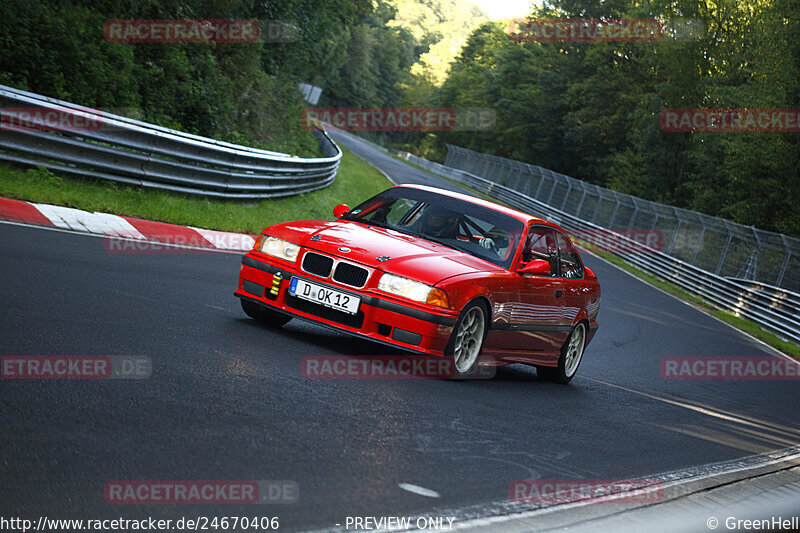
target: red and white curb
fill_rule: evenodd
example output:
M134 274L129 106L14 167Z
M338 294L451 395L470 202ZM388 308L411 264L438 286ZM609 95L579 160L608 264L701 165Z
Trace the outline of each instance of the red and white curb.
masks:
M214 250L247 251L252 249L255 239L254 235L218 231L177 225L106 213L90 212L77 209L45 204L39 204L0 197L0 221L4 221L56 228L114 238L130 239L136 241L164 243L177 247L209 248Z

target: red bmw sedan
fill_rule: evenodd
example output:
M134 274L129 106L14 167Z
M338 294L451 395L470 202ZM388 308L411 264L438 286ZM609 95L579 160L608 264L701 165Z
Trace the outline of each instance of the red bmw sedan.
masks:
M566 384L574 377L585 349L596 331L601 291L596 275L585 266L567 234L559 226L528 214L470 196L429 187L404 185L386 190L353 209L341 204L334 210L334 221L300 221L280 223L266 228L257 239L253 249L243 257L237 295L245 312L253 319L278 327L295 317L409 351L452 359L456 378L473 376L479 367L521 363L535 366L540 377Z

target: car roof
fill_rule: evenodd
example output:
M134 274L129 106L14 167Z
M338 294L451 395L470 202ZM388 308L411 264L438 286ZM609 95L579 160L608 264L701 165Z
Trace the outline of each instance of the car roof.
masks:
M517 219L523 222L527 225L530 222L541 223L559 229L559 225L516 209L510 208L497 203L473 196L439 188L421 185L411 184L399 184L393 188L411 188L460 199L475 204L504 213Z

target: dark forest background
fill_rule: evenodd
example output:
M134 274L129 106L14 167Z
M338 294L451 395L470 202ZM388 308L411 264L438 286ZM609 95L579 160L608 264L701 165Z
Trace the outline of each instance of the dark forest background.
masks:
M91 106L120 111L134 117L202 135L302 155L314 154L317 144L299 122L304 104L297 83L310 83L323 88L320 106L388 106L491 107L497 114L496 128L482 132L406 132L380 136L380 141L441 162L448 143L536 164L626 193L719 216L764 229L800 236L800 133L668 133L660 130L659 113L665 108L800 108L800 4L796 0L550 1L524 15L540 18L656 17L665 21L692 21L703 29L690 38L679 32L656 42L520 43L510 40L504 21L492 21L473 4L452 0L213 0L94 0L4 0L0 5L0 83ZM107 19L196 19L200 18L251 18L289 22L298 30L298 40L285 44L138 44L108 43L102 29Z

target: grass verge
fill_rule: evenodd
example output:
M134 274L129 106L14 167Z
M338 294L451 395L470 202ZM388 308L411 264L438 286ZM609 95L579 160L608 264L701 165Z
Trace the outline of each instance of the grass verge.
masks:
M392 185L379 171L343 147L343 156L335 182L330 186L322 190L284 198L255 201L216 200L152 189L140 188L107 181L60 176L41 168L31 168L4 164L0 165L0 196L16 199L76 208L81 210L111 213L183 225L233 232L258 233L265 227L280 221L307 219L332 219L332 209L339 203L355 205Z

